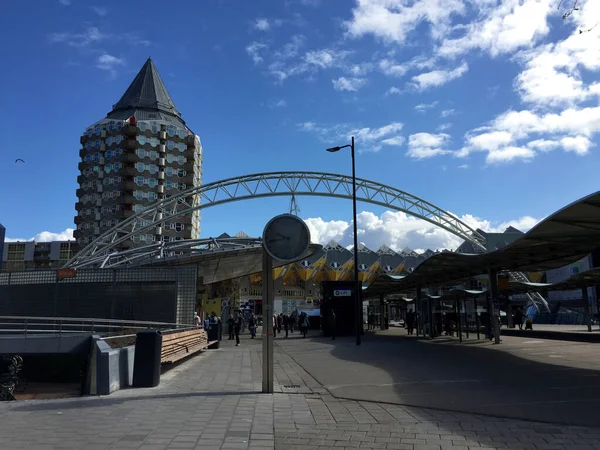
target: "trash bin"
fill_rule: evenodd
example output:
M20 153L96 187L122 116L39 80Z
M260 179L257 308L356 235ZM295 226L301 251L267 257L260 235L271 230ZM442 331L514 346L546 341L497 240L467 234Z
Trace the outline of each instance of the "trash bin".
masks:
M219 324L217 323L211 323L207 331L207 338L209 342L213 341L217 341L215 343L208 346L209 349L218 349L220 348L219 331Z
M133 382L133 387L155 387L159 385L160 381L161 361L162 333L158 330L145 330L137 333L136 337L134 363Z

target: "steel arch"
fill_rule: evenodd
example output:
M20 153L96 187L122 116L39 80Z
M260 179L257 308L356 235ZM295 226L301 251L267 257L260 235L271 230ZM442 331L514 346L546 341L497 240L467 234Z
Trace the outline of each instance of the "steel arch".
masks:
M76 268L92 267L105 268L112 268L130 265L136 266L169 259L183 253L188 256L212 254L234 249L261 248L261 240L256 238L226 237L228 238L211 238L166 242L159 242L130 249L106 254L97 254L72 266Z
M191 213L196 210L230 202L264 197L300 195L317 196L352 199L352 178L346 175L318 172L304 172L286 171L260 173L225 179L189 189L162 201L126 219L97 238L66 263L65 267L81 266L86 260L113 254L121 243L147 230L159 226L165 222ZM456 217L427 201L401 190L369 180L356 178L357 200L403 212L436 225L472 243L478 251L485 251L485 238Z

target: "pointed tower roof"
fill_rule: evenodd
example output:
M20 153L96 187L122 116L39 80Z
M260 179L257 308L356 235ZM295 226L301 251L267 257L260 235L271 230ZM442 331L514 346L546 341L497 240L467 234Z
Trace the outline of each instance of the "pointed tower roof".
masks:
M148 59L119 101L114 105L112 110L107 116L108 118L125 120L134 114L137 120L164 120L180 126L185 127L185 123L182 118L166 88L151 58Z

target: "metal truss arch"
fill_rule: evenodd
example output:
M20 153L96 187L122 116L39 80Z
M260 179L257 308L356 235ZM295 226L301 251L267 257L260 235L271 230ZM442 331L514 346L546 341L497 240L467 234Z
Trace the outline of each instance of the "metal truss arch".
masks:
M304 172L286 171L259 173L225 179L195 187L163 200L123 221L97 238L66 263L65 267L80 267L92 259L96 261L116 253L123 243L135 236L156 228L171 220L188 215L197 210L231 202L257 198L283 196L315 196L352 199L352 178L347 175L319 172ZM485 251L485 238L459 219L431 203L409 193L390 186L360 178L356 178L357 200L402 212L429 222L473 244L478 251Z

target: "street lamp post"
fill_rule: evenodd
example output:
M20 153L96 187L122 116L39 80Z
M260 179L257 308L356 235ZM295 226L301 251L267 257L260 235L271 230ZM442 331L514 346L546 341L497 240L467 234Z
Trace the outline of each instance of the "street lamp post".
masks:
M361 296L361 290L359 280L358 253L357 217L356 194L355 158L355 154L354 135L351 138L351 143L343 146L338 146L326 149L329 152L333 153L345 148L351 148L352 172L353 198L353 212L354 262L355 299L356 323L356 345L361 346L362 307Z

